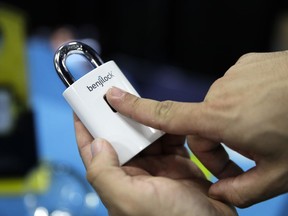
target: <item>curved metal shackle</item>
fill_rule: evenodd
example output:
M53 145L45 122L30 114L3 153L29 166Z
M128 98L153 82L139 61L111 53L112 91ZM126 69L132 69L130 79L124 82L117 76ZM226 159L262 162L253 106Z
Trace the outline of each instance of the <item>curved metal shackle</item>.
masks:
M55 53L54 58L54 65L57 72L57 73L62 80L64 84L68 87L74 83L75 81L74 77L71 74L68 69L66 65L66 61L67 57L73 54L78 54L82 55L87 58L92 65L96 68L103 64L102 60L96 51L86 44L78 41L71 41L59 47Z

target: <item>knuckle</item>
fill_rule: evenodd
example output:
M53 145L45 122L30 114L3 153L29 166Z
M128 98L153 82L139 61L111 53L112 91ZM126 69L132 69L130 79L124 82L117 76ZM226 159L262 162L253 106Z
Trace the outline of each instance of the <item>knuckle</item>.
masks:
M231 203L240 208L244 208L250 206L252 204L249 196L243 194L243 190L241 191L240 192L238 188L236 187L238 186L234 186L232 191L234 191L228 195L226 196L228 196L228 200L232 201L231 202Z
M258 56L258 54L254 52L250 52L245 54L244 54L238 59L237 63L242 63L249 60L253 59L257 54Z
M174 102L169 100L166 101L158 102L155 109L155 115L157 119L160 123L167 123L167 121L173 117L171 111L174 104Z
M105 171L94 166L91 166L87 168L86 177L86 178L90 184L94 185L95 182L99 180L98 179L105 175L106 174L102 172L106 172Z
M94 184L93 183L95 179L96 177L97 179L98 171L96 174L95 169L93 172L91 169L87 169L86 176L86 178L90 184Z
M157 102L159 103L157 104L155 112L156 116L157 116L161 119L165 119L169 117L172 106L173 106L173 103L174 102L166 100L168 101Z

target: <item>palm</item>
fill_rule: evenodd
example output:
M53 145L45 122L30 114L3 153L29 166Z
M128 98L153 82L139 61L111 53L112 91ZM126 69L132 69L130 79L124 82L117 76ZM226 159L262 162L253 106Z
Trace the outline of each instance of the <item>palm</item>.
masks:
M112 173L114 178L112 184L107 184L107 188L104 188L93 181L94 167L90 165L92 158L90 144L93 139L79 119L74 114L77 142L81 156L87 169L87 176L92 176L90 181L98 193L102 201L107 208L110 216L133 215L142 216L165 215L178 215L182 216L189 215L237 215L233 207L209 198L207 194L208 189L211 183L205 179L205 177L201 171L190 159L189 154L185 145L185 136L178 136L166 135L143 151L122 167L114 166L111 167L105 172Z
M237 215L234 208L212 199L208 197L207 192L211 183L207 180L199 168L189 159L189 155L184 145L184 137L167 135L122 167L130 183L128 190L133 191L127 198L126 194L126 202L122 204L120 209L113 207L109 207L112 216L115 211L115 215L119 215L124 204L133 206L138 206L134 211L136 216L139 211L144 215L199 215L201 212L201 215ZM162 142L169 140L169 145ZM122 215L127 215L124 211ZM109 205L109 199L106 203Z

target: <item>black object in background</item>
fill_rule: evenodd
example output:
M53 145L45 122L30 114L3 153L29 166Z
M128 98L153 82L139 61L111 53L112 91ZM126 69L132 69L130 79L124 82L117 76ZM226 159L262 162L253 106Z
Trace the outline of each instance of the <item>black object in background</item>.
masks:
M231 1L217 1L151 0L142 1L126 0L120 1L116 0L94 1L83 0L76 5L68 1L41 1L41 9L35 6L36 2L18 1L14 0L14 4L24 8L29 16L29 32L33 33L35 29L45 26L54 27L70 24L77 26L84 24L94 24L99 29L103 60L112 58L115 53L122 53L136 57L140 57L153 62L159 62L181 67L190 73L217 78L223 75L226 70L235 63L240 56L249 52L265 52L271 50L271 46L275 20L279 13L288 10L288 0L253 0ZM12 4L13 0L9 0Z
M38 165L38 156L36 139L35 120L34 114L32 109L22 104L20 100L17 100L11 88L5 87L2 85L0 88L0 121L0 149L1 147L0 156L0 178L6 178L23 177L27 174L34 168Z
M34 116L32 110L27 110L20 115L17 121L15 129L9 134L0 136L1 149L0 154L0 177L21 177L25 176L28 172L38 164L36 144L35 136L34 121Z

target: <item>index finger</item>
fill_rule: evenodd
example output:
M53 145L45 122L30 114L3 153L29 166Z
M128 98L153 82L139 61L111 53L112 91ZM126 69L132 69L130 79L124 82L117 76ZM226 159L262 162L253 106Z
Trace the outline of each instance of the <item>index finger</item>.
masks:
M206 105L205 102L195 103L168 101L158 101L150 99L138 97L115 87L113 87L107 91L107 99L110 105L116 110L122 114L131 118L142 124L173 134L185 135L190 134L195 134L218 141L220 138L219 132L221 127L221 122L218 121L215 112Z

